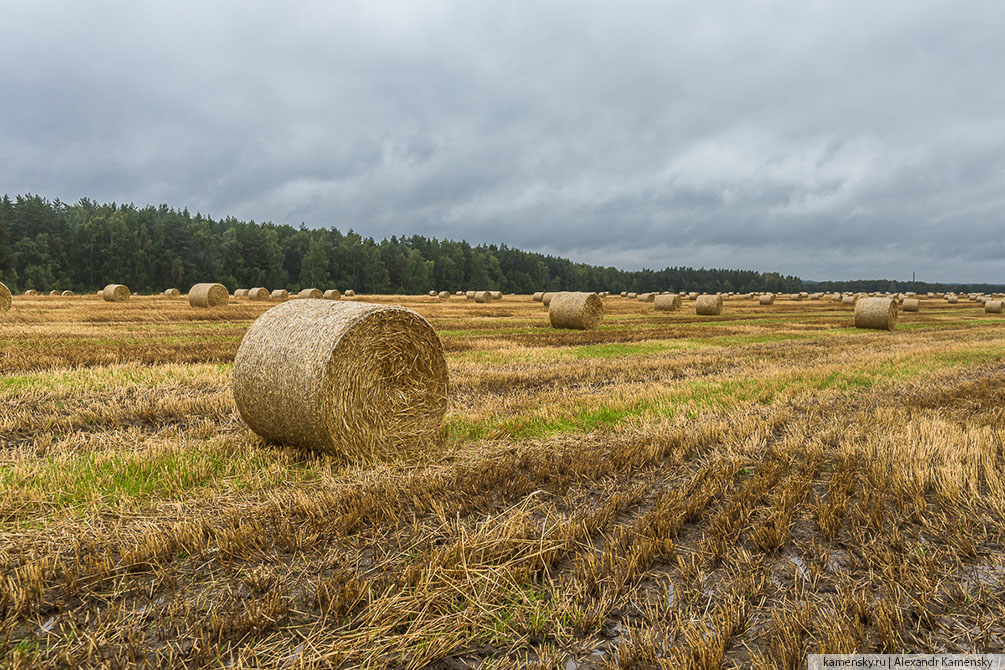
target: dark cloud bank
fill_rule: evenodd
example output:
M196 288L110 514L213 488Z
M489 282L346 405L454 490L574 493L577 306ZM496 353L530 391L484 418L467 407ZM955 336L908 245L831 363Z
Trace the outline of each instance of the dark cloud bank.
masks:
M0 191L183 207L206 214L355 229L373 236L410 233L516 246L629 269L683 265L774 270L813 279L908 278L914 269L922 280L1005 282L1005 93L1000 66L1005 60L1005 4L999 2L669 3L662 2L390 3L298 3L293 7L252 3L64 2L4 5L0 31Z

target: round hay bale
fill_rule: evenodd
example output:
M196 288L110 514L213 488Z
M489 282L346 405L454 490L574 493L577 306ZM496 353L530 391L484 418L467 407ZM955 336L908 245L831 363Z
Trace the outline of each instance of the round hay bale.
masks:
M653 302L653 307L654 311L675 311L680 309L682 302L680 296L673 294L662 295L656 296Z
M465 292L460 290L458 291L456 291L455 294L457 296L464 296L465 294Z
M582 292L561 292L554 295L549 306L549 318L552 328L560 328L586 330L594 329L598 327L603 317L603 302L596 293Z
M60 295L64 297L74 296L74 292L71 290L63 290Z
M36 296L38 295L38 291L34 289L29 289L24 292L24 295L29 297Z
M533 294L532 299L533 301L537 302L541 302L543 298L544 292L538 291Z
M56 296L60 295L60 292L57 290L51 290L49 293L50 296Z
M552 300L557 293L558 292L545 292L542 297L542 304L547 307L550 306Z
M448 291L440 291L438 294L438 298L441 300L448 300L451 296L450 292Z
M285 289L276 289L271 292L271 299L284 301L289 299L289 291Z
M413 451L440 438L440 427L447 408L448 371L440 340L428 322L416 313L403 307L352 302L304 300L280 304L261 315L246 332L233 364L233 395L241 416L251 429L269 441L342 456L358 462Z
M651 303L655 301L656 294L651 292L646 293L638 294L637 298L640 302L644 302Z
M954 295L950 295L945 298L945 299L948 304L958 304L958 296Z
M242 298L248 298L250 290L248 289L239 289L234 292L234 297L239 299Z
M126 285L117 284L109 284L101 291L104 301L111 302L122 302L128 300L132 294Z
M472 300L475 298L476 292L477 291L466 291L465 293L466 299Z
M627 297L628 293L627 291L623 291L621 292L620 292L619 296L623 298Z
M271 295L267 288L261 287L254 287L249 290L248 294L248 298L253 301L266 301L270 299Z
M188 294L189 302L191 307L207 308L228 305L230 296L228 290L224 285L217 283L200 283L193 285Z
M504 297L501 291L488 291L489 295L490 295L492 300L500 300Z
M842 296L842 301L841 299L842 304L847 305L855 305L858 299L854 296Z
M170 297L176 298L180 296L180 291L176 288L169 288L164 291L163 295Z
M892 298L874 297L860 298L855 305L855 327L860 328L890 330L895 330L898 315L897 302Z
M1005 305L1005 302L1001 301L989 300L984 303L985 313L992 314L1003 314L1003 305Z
M903 311L908 312L919 312L920 300L916 298L906 298L903 302L902 307Z
M636 292L628 292L626 296L625 297L629 299L637 299L638 297L638 293Z
M491 301L492 297L488 291L476 291L474 297L475 303L486 303Z
M314 288L305 288L300 291L298 295L300 298L317 299L323 299L324 294L320 289Z
M12 302L12 294L6 285L0 282L0 312L6 312L11 308Z
M346 297L355 297L355 292L353 289L349 289L345 291L343 295Z
M698 315L719 315L722 313L723 301L721 295L706 295L699 295L695 302L695 313Z
M336 289L328 289L323 294L323 298L329 300L341 300L342 294Z
M433 297L438 297L438 295L437 291L433 290L431 290L428 292L428 296Z
M775 299L774 294L767 294L760 296L759 301L759 305L772 305Z

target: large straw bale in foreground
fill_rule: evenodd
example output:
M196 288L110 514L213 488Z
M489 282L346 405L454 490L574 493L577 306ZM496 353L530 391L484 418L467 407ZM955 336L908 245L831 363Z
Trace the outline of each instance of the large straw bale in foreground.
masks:
M855 305L855 328L861 328L891 330L895 330L898 314L897 302L894 298L871 297L867 298L860 298Z
M673 294L666 294L654 297L653 306L654 311L675 311L680 309L682 302L680 296Z
M985 309L985 313L994 314L1003 314L1003 305L1005 305L1005 302L1001 301L988 300L984 304Z
M228 290L224 285L217 283L200 283L193 286L190 290L188 294L190 306L204 308L223 306L228 304L230 295Z
M760 296L759 301L759 305L772 305L775 299L775 295L770 293Z
M236 355L233 371L233 394L241 416L253 430L267 440L340 455L356 462L416 449L439 439L440 427L447 408L447 368L441 344L432 327L418 314L398 306L338 301L301 300L284 303L265 312L249 328Z
M903 311L908 312L915 312L919 311L920 304L920 300L916 298L906 298L903 302L902 307Z
M585 330L594 329L598 327L603 317L603 302L596 293L586 292L559 292L552 297L549 307L549 319L552 327Z
M695 302L695 313L698 315L718 315L722 314L723 302L721 295L699 295Z
M126 285L116 284L110 284L105 287L101 293L105 302L122 302L128 300L132 294Z
M7 286L0 282L0 312L4 312L10 310L12 303L12 295Z
M323 291L317 288L303 288L298 294L299 298L318 299L323 299Z

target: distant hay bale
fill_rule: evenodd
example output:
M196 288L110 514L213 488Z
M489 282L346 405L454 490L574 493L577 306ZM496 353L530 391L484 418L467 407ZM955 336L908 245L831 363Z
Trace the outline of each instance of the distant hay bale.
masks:
M994 314L1003 314L1003 305L1005 305L1005 302L1001 301L989 300L984 303L985 313Z
M858 299L854 296L849 295L847 296L843 296L841 302L845 305L855 305Z
M542 296L542 301L541 301L544 306L549 306L553 298L558 292L545 292Z
M619 295L620 295L620 297L624 298L628 296L628 292L626 291L621 291Z
M38 294L37 290L33 289L29 289L24 292L24 295L29 297L33 296L37 296Z
M250 290L248 289L237 289L234 293L234 298L248 298Z
M271 292L270 296L272 300L279 300L284 301L289 299L289 291L285 289L275 289Z
M428 296L431 297L436 297L438 296L438 292L434 290L430 290L428 293Z
M0 312L5 312L11 309L12 302L12 294L6 285L0 282Z
M346 297L355 297L355 292L353 289L349 289L345 291L343 295Z
M588 330L598 327L603 317L603 302L596 293L588 292L561 292L554 295L549 305L549 318L552 328Z
M657 295L653 302L653 307L654 311L675 311L680 309L682 302L680 296L673 294Z
M474 297L474 301L477 303L486 303L491 301L492 297L488 291L476 291Z
M278 305L257 318L245 335L234 360L232 389L237 408L250 428L268 441L341 456L351 461L360 462L416 451L441 439L441 425L447 409L448 370L439 338L428 322L416 313L403 307L353 302L302 300Z
M50 296L59 296L60 294L61 293L57 290L51 290L49 293Z
M327 300L340 300L342 296L341 292L336 289L330 289L323 292L323 298Z
M544 292L538 291L533 294L532 299L533 301L537 302L541 302L543 298Z
M465 295L465 291L464 291L458 290L460 291L456 291L455 294L457 296L463 296Z
M316 299L322 299L324 295L323 291L317 288L303 288L298 294L299 298Z
M636 299L639 295L635 292L628 292L626 296L629 299Z
M804 297L801 293L796 293L791 295L791 300L796 301L801 301L805 298Z
M897 301L893 298L875 297L860 298L855 305L855 328L894 330L896 326L898 315Z
M692 292L694 291L687 293L689 301L690 300L695 300L701 295L697 292Z
M472 300L475 298L476 292L477 291L466 291L465 293L466 299Z
M104 301L111 302L122 302L130 299L131 293L127 286L119 284L109 284L101 291Z
M954 295L950 295L945 297L945 299L948 304L958 304L958 296Z
M202 308L218 307L228 304L230 295L227 289L224 285L217 283L200 283L194 285L190 290L188 294L190 306Z
M656 294L652 292L647 292L649 293L644 293L639 295L637 299L642 302L652 303L655 300Z
M902 307L903 311L908 312L915 312L919 311L920 300L916 298L906 298L903 302Z
M441 300L449 300L451 296L450 292L448 291L440 291L438 294L438 298Z
M844 296L840 293L834 293L830 299L834 302L842 302Z
M167 297L175 297L175 298L180 296L180 291L176 288L170 288L165 290L163 294Z
M63 290L60 295L64 297L74 296L74 292L71 290Z
M772 305L775 299L774 294L764 294L764 295L760 296L759 301L759 305Z
M488 291L489 295L490 295L492 300L500 300L504 297L501 291Z
M271 295L267 288L263 287L254 287L249 290L248 294L248 298L253 301L266 301L270 299Z
M695 311L697 315L718 315L722 314L723 302L721 295L707 295L699 295L695 303Z

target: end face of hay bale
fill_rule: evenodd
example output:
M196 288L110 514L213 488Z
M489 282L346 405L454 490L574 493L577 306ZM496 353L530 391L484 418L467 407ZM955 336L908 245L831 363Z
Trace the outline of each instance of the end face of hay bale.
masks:
M433 297L437 297L438 295L437 291L433 290L431 290L428 292L428 296Z
M441 424L447 408L448 371L441 344L431 325L415 312L396 306L337 301L300 300L288 302L268 310L252 324L242 341L233 366L233 394L241 416L256 433L270 441L338 455L357 462L415 451L440 440Z
M553 295L549 305L549 318L551 327L584 330L596 329L603 319L603 302L596 293L578 292L561 292Z
M101 291L104 301L111 302L122 302L128 300L132 294L126 285L117 284L109 284Z
M873 297L859 298L855 305L855 327L866 329L894 330L896 326L898 315L897 301L893 298Z
M298 295L300 298L315 299L323 299L323 293L320 289L314 288L305 288L300 291Z
M63 290L60 295L64 297L74 296L74 292L71 290Z
M6 285L0 282L0 312L6 312L11 308L12 302L12 294Z
M673 294L665 294L654 297L653 305L654 311L677 311L681 306L682 302L680 296Z
M49 293L50 296L56 296L60 295L60 292L57 290L51 290Z
M699 295L695 302L695 310L697 315L718 315L722 314L723 302L721 295L706 295Z
M325 291L323 295L323 299L330 300L340 300L342 296L341 292L336 289L330 289Z
M190 306L202 308L207 308L223 306L229 304L230 293L224 285L217 283L200 283L192 286L188 294Z
M985 313L994 314L1003 314L1003 305L1005 305L1005 302L1001 301L989 300L984 303Z
M775 299L774 294L767 294L760 296L759 301L759 305L772 305Z
M920 300L915 298L906 298L903 302L902 307L903 311L908 312L918 312L920 305Z

